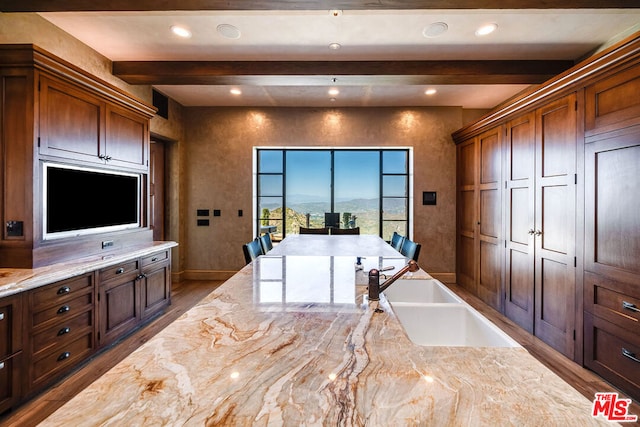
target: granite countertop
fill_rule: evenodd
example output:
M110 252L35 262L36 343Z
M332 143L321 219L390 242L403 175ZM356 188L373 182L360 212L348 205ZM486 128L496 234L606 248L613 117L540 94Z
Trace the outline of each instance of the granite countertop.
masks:
M265 256L253 262L47 418L42 426L205 425L261 426L274 425L316 426L474 425L611 425L591 417L591 402L532 357L524 348L422 347L411 342L383 295L379 303L365 301L366 287L343 283L337 272L342 264L352 269L354 260ZM333 271L321 274L328 264Z
M104 255L79 258L71 261L58 263L52 265L31 269L0 268L0 298L12 295L79 275L116 264L120 262L147 255L177 246L177 243L168 241L155 241L127 247L121 250L112 251Z

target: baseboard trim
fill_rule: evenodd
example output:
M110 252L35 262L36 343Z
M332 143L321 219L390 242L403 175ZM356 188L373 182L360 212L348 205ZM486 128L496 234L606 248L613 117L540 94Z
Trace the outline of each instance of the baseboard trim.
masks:
M429 273L433 278L445 284L455 284L456 282L456 274L454 273Z

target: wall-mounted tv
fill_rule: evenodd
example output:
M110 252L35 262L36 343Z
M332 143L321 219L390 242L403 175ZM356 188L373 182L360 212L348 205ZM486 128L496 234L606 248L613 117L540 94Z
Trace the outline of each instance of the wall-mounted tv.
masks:
M141 178L139 174L119 172L51 163L43 163L43 239L46 240L140 227Z

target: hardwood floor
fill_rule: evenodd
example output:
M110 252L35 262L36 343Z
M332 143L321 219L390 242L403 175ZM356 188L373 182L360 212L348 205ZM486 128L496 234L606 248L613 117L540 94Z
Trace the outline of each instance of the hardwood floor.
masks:
M165 313L109 349L94 357L77 370L49 389L0 418L0 426L34 426L45 418L144 343L188 310L222 283L218 281L187 281L175 285L172 295L172 304ZM459 286L448 285L471 305L501 328L521 344L535 357L589 399L593 400L595 392L619 391L591 372L572 362L538 339L525 331ZM640 416L640 404L634 401L629 412Z

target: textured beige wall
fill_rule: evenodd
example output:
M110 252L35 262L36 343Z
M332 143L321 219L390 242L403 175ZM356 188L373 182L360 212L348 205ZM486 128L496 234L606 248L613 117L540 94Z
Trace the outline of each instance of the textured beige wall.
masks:
M14 13L6 14L0 13L0 44L33 44L79 67L97 77L151 104L151 87L143 85L130 85L111 74L111 61L52 24L36 13Z
M374 146L410 146L414 148L414 239L423 244L420 260L423 267L432 272L451 273L455 272L455 147L449 135L462 126L462 108L347 108L343 109L297 108L186 108L184 113L186 138L185 166L187 199L185 244L187 253L186 269L197 271L230 271L240 269L244 264L241 245L252 238L252 158L254 146L326 146L345 147ZM207 227L196 227L196 209L221 209L221 217L209 217L211 225ZM438 206L422 206L422 191L438 191ZM237 217L239 208L244 211L244 217Z

